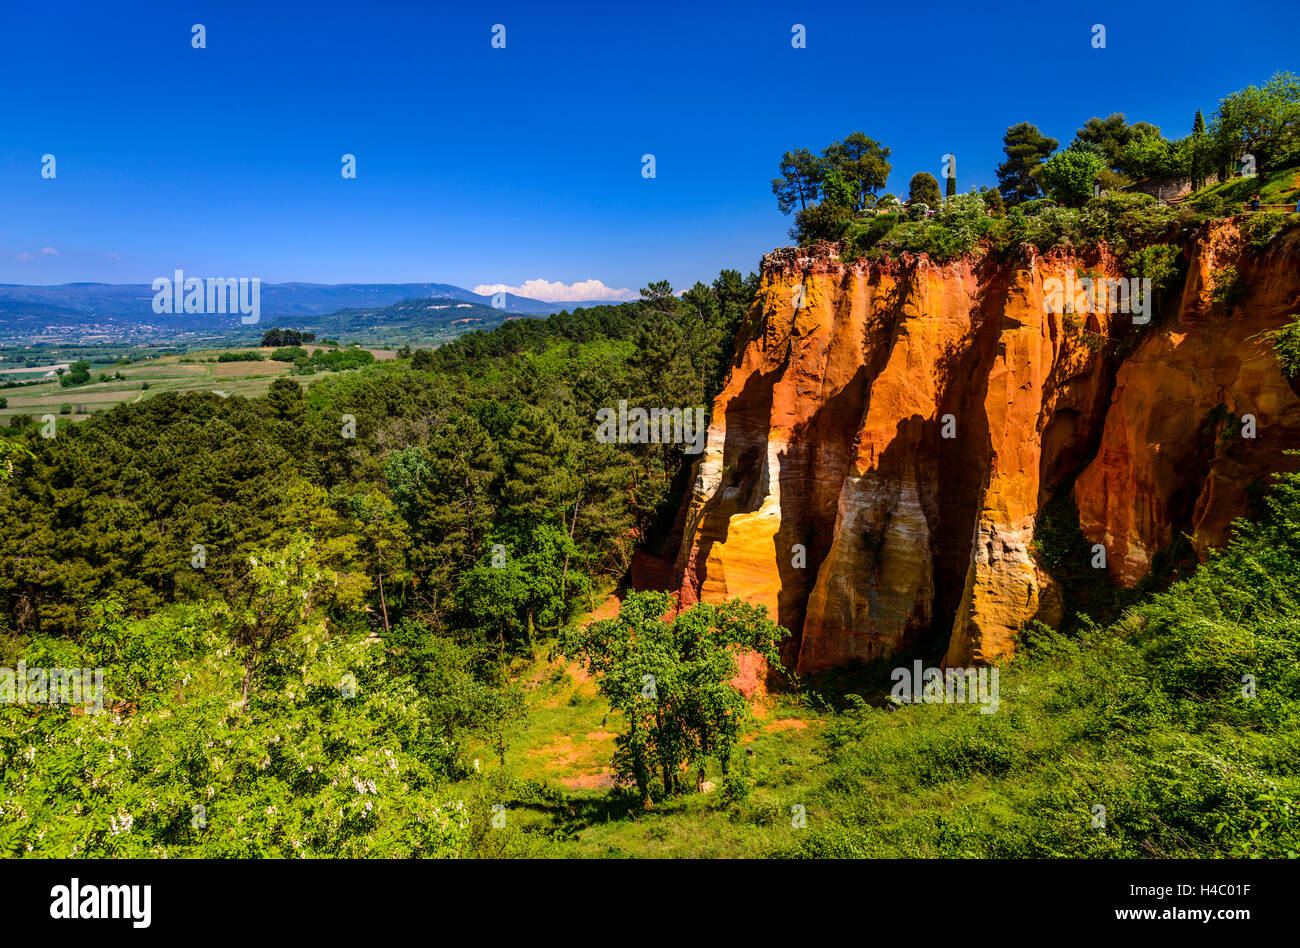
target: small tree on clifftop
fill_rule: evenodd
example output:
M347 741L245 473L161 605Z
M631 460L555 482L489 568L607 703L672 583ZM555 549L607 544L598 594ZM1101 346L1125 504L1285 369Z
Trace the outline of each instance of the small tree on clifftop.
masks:
M786 152L782 157L780 168L781 177L772 180L772 190L783 213L790 214L797 206L801 211L817 199L824 170L823 161L804 148L791 152Z
M1058 202L1071 206L1081 206L1092 194L1094 182L1107 165L1099 147L1075 140L1070 147L1051 156L1041 169L1041 181L1050 196Z
M911 178L909 186L909 204L925 204L930 207L937 207L943 202L937 179L927 172L919 172Z
M1008 129L1004 136L1004 148L1007 158L996 170L1000 191L1007 204L1013 205L1039 197L1042 193L1037 178L1039 169L1044 159L1058 148L1058 141L1044 135L1031 123L1023 122Z

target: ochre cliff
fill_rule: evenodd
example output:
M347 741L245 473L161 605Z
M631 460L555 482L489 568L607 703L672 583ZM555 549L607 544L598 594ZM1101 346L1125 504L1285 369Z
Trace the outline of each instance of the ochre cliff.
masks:
M1228 522L1245 512L1248 494L1271 472L1297 466L1283 451L1300 446L1300 400L1281 372L1265 333L1300 309L1300 247L1295 230L1276 239L1265 254L1248 250L1230 220L1203 227L1186 248L1186 280L1163 296L1163 313L1141 328L1126 314L1054 312L1043 281L1079 275L1123 277L1107 249L1042 254L1029 245L1011 262L975 255L941 266L922 256L875 262L842 262L833 244L779 250L765 257L759 294L742 329L731 374L713 406L708 441L687 506L677 569L682 604L738 597L765 604L792 633L786 661L805 674L913 648L930 649L954 666L988 661L1012 652L1014 634L1029 620L1058 621L1063 603L1057 584L1035 560L1034 529L1046 500L1072 483L1081 528L1090 543L1104 544L1112 579L1130 586L1147 573L1153 556L1185 531L1199 552L1223 541ZM1214 271L1235 265L1246 290L1231 313L1211 300ZM1243 415L1254 415L1256 438L1240 437Z

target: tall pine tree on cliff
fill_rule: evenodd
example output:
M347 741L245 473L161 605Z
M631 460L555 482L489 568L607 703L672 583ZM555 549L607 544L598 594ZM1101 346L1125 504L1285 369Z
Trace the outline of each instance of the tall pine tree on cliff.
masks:
M1056 150L1059 144L1055 139L1045 136L1031 123L1023 122L1009 128L1004 136L1004 148L1007 158L996 170L999 183L999 189L1007 204L1012 205L1039 197L1043 194L1037 181L1038 171L1044 160Z

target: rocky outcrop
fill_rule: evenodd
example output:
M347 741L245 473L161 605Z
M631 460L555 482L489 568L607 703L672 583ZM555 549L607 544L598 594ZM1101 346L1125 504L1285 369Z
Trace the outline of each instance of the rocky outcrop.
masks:
M733 370L713 407L708 440L687 505L677 569L682 604L738 597L765 604L792 633L786 660L804 674L917 647L945 653L949 664L979 663L1011 653L1015 633L1030 619L1058 620L1060 589L1035 558L1035 526L1046 500L1072 482L1084 535L1107 549L1107 567L1119 583L1134 583L1178 532L1189 532L1200 551L1219 543L1259 478L1294 464L1281 452L1300 445L1300 401L1278 368L1269 342L1258 335L1300 308L1300 253L1294 232L1277 239L1265 255L1246 252L1231 222L1218 222L1190 244L1186 283L1166 295L1164 316L1139 329L1127 314L1065 313L1043 284L1079 275L1123 277L1107 249L1041 254L1028 245L1009 263L975 255L941 266L923 256L876 263L841 261L835 245L779 250L764 258L761 287L738 342ZM1235 265L1247 291L1231 314L1210 299L1214 271ZM1228 438L1224 424L1255 417L1256 438Z

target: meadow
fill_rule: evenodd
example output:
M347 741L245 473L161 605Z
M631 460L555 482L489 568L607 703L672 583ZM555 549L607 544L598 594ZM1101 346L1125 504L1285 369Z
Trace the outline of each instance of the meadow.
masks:
M64 388L56 377L40 384L0 390L0 397L8 400L7 408L0 408L0 426L11 425L15 415L41 416L49 412L72 421L83 421L92 414L125 403L139 402L165 392L213 392L253 399L265 395L274 379L290 376L294 364L269 359L274 347L259 348L264 361L215 362L221 350L198 350L181 355L171 355L127 365L91 365L92 382ZM2 372L5 379L26 381L41 377L55 368L66 368L68 363L61 362L38 367L11 369ZM378 361L396 358L392 350L369 350ZM325 375L317 374L301 377L300 383L309 387ZM101 373L108 374L110 381L97 381ZM120 380L112 379L117 371L125 377ZM307 346L310 352L321 347Z

